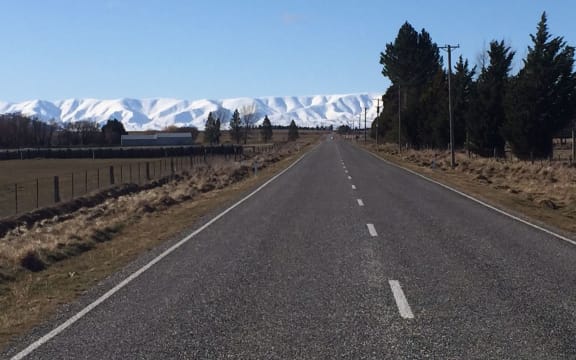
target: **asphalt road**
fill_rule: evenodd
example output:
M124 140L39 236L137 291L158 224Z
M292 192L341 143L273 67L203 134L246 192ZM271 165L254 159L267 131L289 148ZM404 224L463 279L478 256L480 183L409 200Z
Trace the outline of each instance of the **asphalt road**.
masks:
M323 142L288 171L175 250L67 328L32 351L26 359L386 359L557 359L576 358L576 247L386 163L344 141L336 139ZM21 342L10 350L11 357L30 344Z

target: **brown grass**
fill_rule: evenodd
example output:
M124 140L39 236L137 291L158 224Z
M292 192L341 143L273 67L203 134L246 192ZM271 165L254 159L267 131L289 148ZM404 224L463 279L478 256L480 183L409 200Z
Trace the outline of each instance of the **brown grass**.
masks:
M216 163L197 172L191 176L170 182L160 187L108 200L96 206L15 229L0 240L0 327L0 345L5 345L9 339L26 331L51 315L59 305L71 301L102 279L136 258L140 254L171 238L179 236L200 217L208 212L233 202L242 194L262 183L292 162L301 153L296 150L312 143L307 141L297 145L293 143L286 145L277 152L258 156L258 163L262 165L257 177L250 172L254 159L241 163ZM45 268L37 272L25 267L22 262L26 257L32 263Z
M433 178L454 186L459 189L477 196L492 203L571 233L576 233L576 167L560 162L551 162L545 161L532 163L528 162L469 157L463 152L456 152L456 169L450 169L450 152L427 150L420 151L406 150L399 154L396 146L388 144L379 146L378 152L374 144L369 144L367 148L385 158L408 167Z

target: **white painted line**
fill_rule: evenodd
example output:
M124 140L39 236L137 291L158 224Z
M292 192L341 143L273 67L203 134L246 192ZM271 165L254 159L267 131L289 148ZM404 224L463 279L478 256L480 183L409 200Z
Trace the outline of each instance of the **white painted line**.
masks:
M358 205L362 207L363 205L364 207L364 203L362 199L357 199Z
M395 299L399 312L402 318L409 319L413 319L414 316L410 307L408 303L405 295L401 287L399 282L395 280L388 280Z
M573 245L576 245L576 241L565 236L561 235L543 227L532 223L528 221L489 204L472 196L458 190L414 171L394 163L383 158L366 150L365 151L378 159L392 166L396 167L430 182L438 185L457 194L475 202L492 210L503 215L543 232L556 238L567 242Z
M169 248L115 286L79 312L48 333L46 334L12 357L11 360L20 360L28 355L75 323L91 311L116 293L164 258L176 250L231 211L253 196L293 167L303 159L308 154L304 154L288 167L267 181L252 192L216 216L196 230Z
M352 177L350 176L347 177L349 178L347 179L352 180Z
M350 172L347 170L345 170L345 173L348 174Z
M376 230L373 224L367 224L367 227L369 232L372 237L377 237L378 235Z
M351 186L353 190L356 190L357 189L355 185L353 185Z

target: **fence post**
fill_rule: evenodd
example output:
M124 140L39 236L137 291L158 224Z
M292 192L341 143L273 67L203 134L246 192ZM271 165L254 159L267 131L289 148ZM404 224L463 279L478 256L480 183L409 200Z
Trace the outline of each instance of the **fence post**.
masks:
M88 191L87 192L88 188L88 170L85 170L85 177L84 181L85 189L85 195Z
M173 177L175 173L175 169L174 158L171 157L170 160L170 167L171 177Z
M37 177L36 182L36 208L40 207L39 206L39 181Z
M132 165L134 164L129 164L129 183L132 183L133 182L132 177Z
M71 173L71 199L75 198L74 197L74 173Z
M146 177L146 181L149 181L150 179L150 166L149 162L146 162L145 173Z
M14 184L15 198L15 214L18 214L18 184L16 183Z
M123 182L123 166L121 163L120 168L120 184L124 183Z
M59 203L60 201L59 181L59 177L58 176L54 176L53 187L54 203Z
M99 191L100 187L100 174L99 170L101 169L97 168L97 188Z
M109 169L109 175L110 185L114 185L115 184L114 171L114 166L110 166Z

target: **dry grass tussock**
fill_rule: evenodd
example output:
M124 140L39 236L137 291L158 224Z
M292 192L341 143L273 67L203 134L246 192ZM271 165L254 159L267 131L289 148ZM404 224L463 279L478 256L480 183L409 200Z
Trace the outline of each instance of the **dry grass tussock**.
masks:
M274 153L261 154L241 162L219 161L215 160L209 164L197 167L191 174L184 174L168 181L159 182L154 186L148 186L109 197L105 197L95 203L85 200L79 203L88 205L78 209L68 206L73 212L57 211L55 215L44 219L24 222L6 232L0 239L0 284L13 280L19 275L43 270L51 264L89 250L101 243L110 240L126 226L143 220L152 214L177 204L194 199L197 194L223 188L251 176L255 161L261 169L297 151L295 145L287 144ZM95 196L103 197L101 193ZM62 204L63 209L68 205Z
M428 172L439 172L464 177L472 181L531 203L535 206L548 210L552 210L569 219L576 219L576 167L561 162L537 161L533 163L524 161L515 161L474 157L468 157L466 153L460 151L456 155L456 161L457 165L453 171L450 166L450 153L446 151L423 150L419 151L407 150L398 155L397 146L389 145L380 146L380 151L423 168Z

